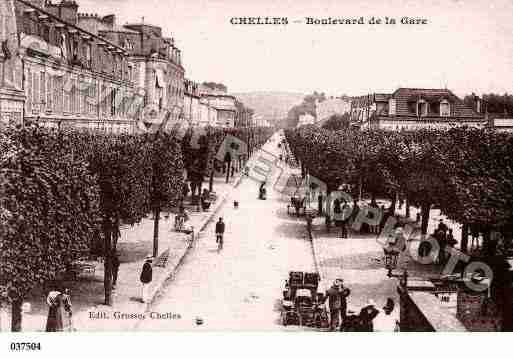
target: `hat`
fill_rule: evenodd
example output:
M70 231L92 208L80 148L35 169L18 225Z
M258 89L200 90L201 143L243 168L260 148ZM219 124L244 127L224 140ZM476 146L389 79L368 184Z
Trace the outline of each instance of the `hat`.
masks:
M148 261L152 261L153 260L153 256L149 255L147 256L146 256L145 260Z
M367 306L372 306L376 307L376 304L374 300L372 299L370 299L367 304Z
M394 300L392 298L388 298L386 302L386 305L382 308L386 311L393 311L395 306Z

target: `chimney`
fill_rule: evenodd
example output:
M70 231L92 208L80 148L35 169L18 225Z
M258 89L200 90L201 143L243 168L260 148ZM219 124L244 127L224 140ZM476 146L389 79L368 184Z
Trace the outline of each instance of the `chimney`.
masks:
M74 25L77 25L78 19L78 4L73 0L62 0L60 4L58 4L59 10L59 15L58 15L61 19Z
M111 29L113 29L116 22L116 16L113 14L105 16L102 18L102 22L106 25Z

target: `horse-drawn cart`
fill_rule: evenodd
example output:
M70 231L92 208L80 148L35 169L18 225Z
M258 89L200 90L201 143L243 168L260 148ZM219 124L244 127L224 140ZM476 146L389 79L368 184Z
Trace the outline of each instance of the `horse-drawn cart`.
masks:
M287 207L287 212L290 216L290 212L292 208L295 209L295 212L297 216L301 216L301 210L303 215L307 214L306 213L306 198L295 197L291 197L291 199L290 203Z

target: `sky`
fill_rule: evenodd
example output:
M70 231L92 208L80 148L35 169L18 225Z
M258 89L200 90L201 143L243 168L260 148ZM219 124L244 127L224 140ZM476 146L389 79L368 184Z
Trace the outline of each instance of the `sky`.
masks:
M268 91L282 91L310 93L314 90L332 95L360 95L372 92L391 92L400 87L431 88L448 88L460 96L473 92L477 94L513 92L513 0L426 0L422 1L402 0L315 0L105 0L78 0L81 12L97 13L101 15L116 14L118 23L145 21L162 27L165 34L172 36L181 50L187 77L195 81L212 81L225 83L231 92ZM231 17L259 17L287 17L290 25L231 25ZM306 25L306 18L356 18L364 16L365 25ZM379 18L394 18L399 22L395 25L372 25L367 23L372 16ZM400 25L401 17L428 19L426 25Z

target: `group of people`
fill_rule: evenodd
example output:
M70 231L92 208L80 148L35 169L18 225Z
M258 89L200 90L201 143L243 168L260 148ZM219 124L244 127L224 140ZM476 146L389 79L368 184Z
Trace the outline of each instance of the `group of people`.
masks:
M48 293L46 300L49 308L46 326L46 332L74 331L74 328L72 320L72 316L71 291L67 288L63 289L53 290Z
M337 279L327 291L325 297L328 304L330 316L330 328L333 332L337 330L344 331L371 332L375 331L392 332L398 330L398 324L396 318L392 316L395 308L395 303L392 298L388 298L382 310L378 310L375 302L371 300L361 309L359 315L348 315L347 310L347 300L351 293L349 289L345 287L342 279Z
M446 225L441 218L438 226L433 235L436 240L439 247L439 253L438 260L440 264L445 264L449 257L449 254L445 252L447 248L453 248L458 243L453 234L453 230Z

